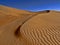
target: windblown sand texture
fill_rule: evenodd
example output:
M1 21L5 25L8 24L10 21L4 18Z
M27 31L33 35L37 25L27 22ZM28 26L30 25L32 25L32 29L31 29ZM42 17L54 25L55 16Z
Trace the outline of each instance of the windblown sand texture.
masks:
M56 11L47 10L45 11L35 12L31 12L23 10L19 10L17 9L4 6L0 6L0 45L60 45L60 12Z

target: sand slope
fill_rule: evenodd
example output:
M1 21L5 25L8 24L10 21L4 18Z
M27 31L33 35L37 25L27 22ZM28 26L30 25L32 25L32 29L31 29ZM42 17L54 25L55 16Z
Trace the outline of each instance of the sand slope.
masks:
M27 40L25 43L26 43L26 45L60 45L60 20L59 19L60 19L60 16L59 13L56 13L56 12L53 13L53 12L50 12L45 14L39 14L37 16L34 17L29 20L27 22L23 24L23 26L20 28L20 32L21 32L22 37L25 37L25 38L22 38L22 41L24 39L24 40ZM29 42L28 44L27 42ZM28 40L30 40L28 41ZM23 35L22 34L23 34ZM24 41L23 42L24 42ZM29 44L30 43L30 44ZM23 45L24 45L24 44Z
M59 21L60 17L60 12L56 11L47 11L49 10L45 11L37 12L32 12L21 10L16 9L4 6L0 6L0 45L60 45L60 19Z
M11 8L4 6L0 6L0 45L20 45L18 41L18 37L16 40L15 33L15 32L22 23L23 21L24 23L24 19L25 20L29 17L31 17L29 16L33 13L22 10L18 10L13 8Z

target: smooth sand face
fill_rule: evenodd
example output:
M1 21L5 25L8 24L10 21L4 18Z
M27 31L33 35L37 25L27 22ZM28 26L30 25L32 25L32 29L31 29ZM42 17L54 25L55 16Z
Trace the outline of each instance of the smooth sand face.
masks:
M60 12L55 11L51 11L47 12L48 11L36 12L30 12L22 10L18 10L13 8L2 6L0 6L0 45L60 45L60 19L59 21L60 17Z
M20 45L19 39L17 37L16 39L15 32L22 23L22 22L28 18L28 17L33 13L22 10L18 10L16 9L3 6L0 6L0 45Z

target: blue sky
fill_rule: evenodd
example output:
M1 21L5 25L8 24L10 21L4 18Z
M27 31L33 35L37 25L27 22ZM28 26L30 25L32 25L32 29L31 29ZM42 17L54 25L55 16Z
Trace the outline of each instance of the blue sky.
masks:
M35 11L44 10L60 10L60 0L0 0L0 5L3 5L15 8L25 10Z

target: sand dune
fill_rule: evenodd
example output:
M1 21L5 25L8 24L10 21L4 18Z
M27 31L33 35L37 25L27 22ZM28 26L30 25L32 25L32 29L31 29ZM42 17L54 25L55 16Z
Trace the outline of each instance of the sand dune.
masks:
M23 10L19 10L17 9L4 6L0 6L0 45L60 45L60 19L59 21L60 17L60 12L56 11L46 10L46 11L32 12Z

